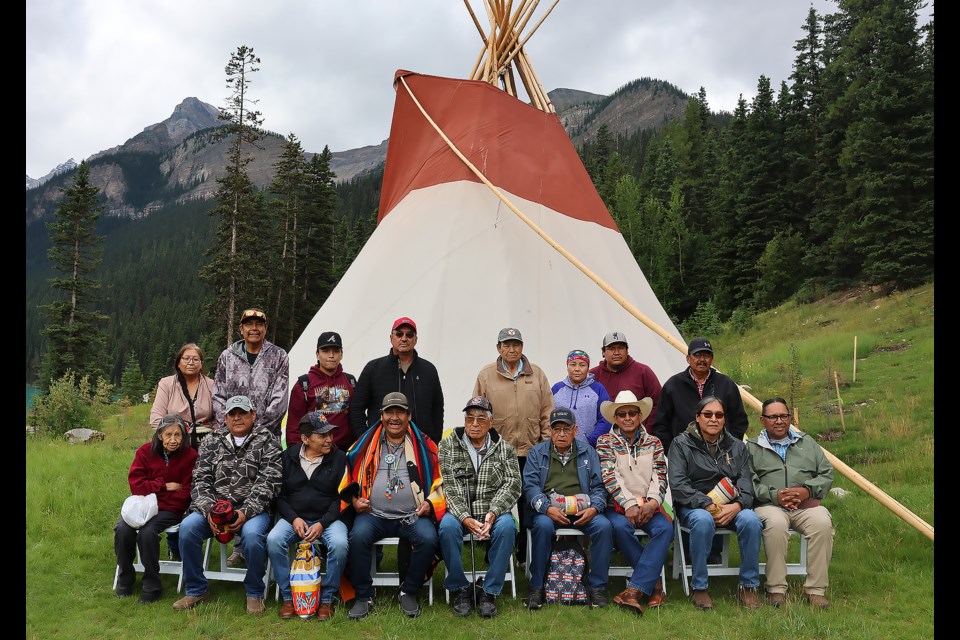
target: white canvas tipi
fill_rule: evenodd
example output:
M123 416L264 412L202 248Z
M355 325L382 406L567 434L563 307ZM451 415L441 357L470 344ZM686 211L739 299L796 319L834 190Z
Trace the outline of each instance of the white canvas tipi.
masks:
M632 357L650 366L662 381L686 365L675 344L683 341L656 297L596 191L557 115L534 107L481 80L451 79L398 71L395 82L396 98L381 196L378 225L359 255L290 351L291 384L315 362L316 341L321 331L339 331L344 341L344 370L358 375L368 360L388 354L391 325L397 317L410 316L418 325L418 354L437 365L445 397L444 428L462 425L462 407L471 395L478 370L497 357L496 340L500 328L515 327L523 333L525 354L555 382L566 376L565 355L572 349L586 349L595 365L600 359L602 336L615 329L626 333ZM673 345L642 323L517 216L505 199L598 277L670 335ZM489 181L489 185L477 177L451 145Z

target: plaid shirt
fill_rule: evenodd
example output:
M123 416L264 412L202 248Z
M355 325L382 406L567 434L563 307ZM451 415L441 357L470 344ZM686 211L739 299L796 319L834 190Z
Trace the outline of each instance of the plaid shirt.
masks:
M522 484L516 450L493 429L489 430L490 442L489 448L476 473L467 447L463 440L464 428L458 427L440 442L439 457L448 511L461 522L469 516L482 520L486 512L493 512L496 517L509 512L520 497ZM467 469L472 475L469 483L472 494L473 515L468 512L463 480L455 478L457 474Z

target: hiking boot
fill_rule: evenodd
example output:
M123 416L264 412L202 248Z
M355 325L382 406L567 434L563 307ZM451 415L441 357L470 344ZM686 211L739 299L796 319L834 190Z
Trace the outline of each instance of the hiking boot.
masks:
M210 599L209 592L206 592L199 596L193 596L187 595L173 603L173 608L177 610L189 610L201 603L208 602Z
M495 596L484 591L481 591L477 607L479 616L482 618L491 618L497 615L497 609L495 603Z
M373 607L372 599L365 599L357 598L348 613L348 618L352 620L360 620L368 616Z
M767 604L776 608L780 608L784 606L786 602L786 598L784 593L776 593L768 592L766 595L766 600Z
M242 552L242 548L237 547L233 552L227 559L227 566L231 568L237 568L245 565L245 560Z
M259 615L265 612L265 604L264 599L259 598L247 597L246 600L246 613L252 615Z
M324 621L332 618L335 612L335 606L333 602L328 603L320 603L316 614L319 621Z
M643 606L640 604L639 600L641 593L638 589L628 586L625 590L613 597L614 602L621 607L642 615L644 612Z
M754 609L762 607L763 603L759 597L757 592L757 588L749 588L741 586L738 591L738 597L741 604L744 608L750 609Z
M702 610L713 610L713 605L712 600L707 590L700 590L694 589L692 595L692 601L696 608Z
M451 604L454 614L458 616L466 616L470 614L473 608L471 588L465 588L454 592Z
M666 602L667 598L663 590L662 581L658 579L654 588L653 594L649 595L646 605L649 608L657 608Z
M807 600L809 605L814 608L819 609L825 610L830 608L830 603L828 599L823 595L813 594L807 594Z
M292 619L298 617L292 600L284 600L279 610L278 614L281 619Z
M404 614L411 618L419 616L421 612L420 606L417 600L416 595L405 593L401 591L399 597L400 608Z
M544 600L543 588L530 588L529 590L526 604L528 609L533 610L538 610L542 607Z
M592 608L602 608L607 606L608 602L603 589L588 589L588 598Z
M142 604L149 604L153 603L157 601L161 598L161 590L157 590L147 591L143 591L138 601Z
M133 585L122 585L118 584L115 593L115 598L122 598L131 596L133 593Z

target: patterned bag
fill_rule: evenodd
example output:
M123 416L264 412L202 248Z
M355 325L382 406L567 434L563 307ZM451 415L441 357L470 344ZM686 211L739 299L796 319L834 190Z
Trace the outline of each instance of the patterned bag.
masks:
M545 585L545 602L550 603L571 604L588 604L588 599L584 579L588 572L588 567L584 550L579 541L568 538L560 538L553 546L547 570Z
M316 614L318 608L321 585L320 556L316 552L312 543L308 542L299 542L297 553L290 570L290 582L294 607L297 614L303 619L307 619Z

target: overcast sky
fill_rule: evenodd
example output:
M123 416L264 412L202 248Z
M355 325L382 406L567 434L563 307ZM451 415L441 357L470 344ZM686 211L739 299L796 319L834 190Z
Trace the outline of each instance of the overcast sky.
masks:
M201 0L187 3L170 0L27 0L26 7L26 174L37 179L70 157L78 161L124 142L148 126L166 119L184 98L195 97L219 108L228 96L224 66L239 45L251 46L261 62L250 92L264 118L264 128L282 134L296 133L306 151L319 153L326 144L335 152L379 143L388 136L394 99L392 79L396 69L460 78L468 76L482 44L462 0ZM836 5L831 0L705 0L561 0L524 48L547 91L563 86L605 95L642 76L668 81L689 94L704 86L711 109L732 111L740 94L751 101L761 74L767 76L776 90L789 74L810 4L822 13L833 13ZM482 0L471 0L471 7L485 25ZM531 25L545 13L552 0L541 0Z

